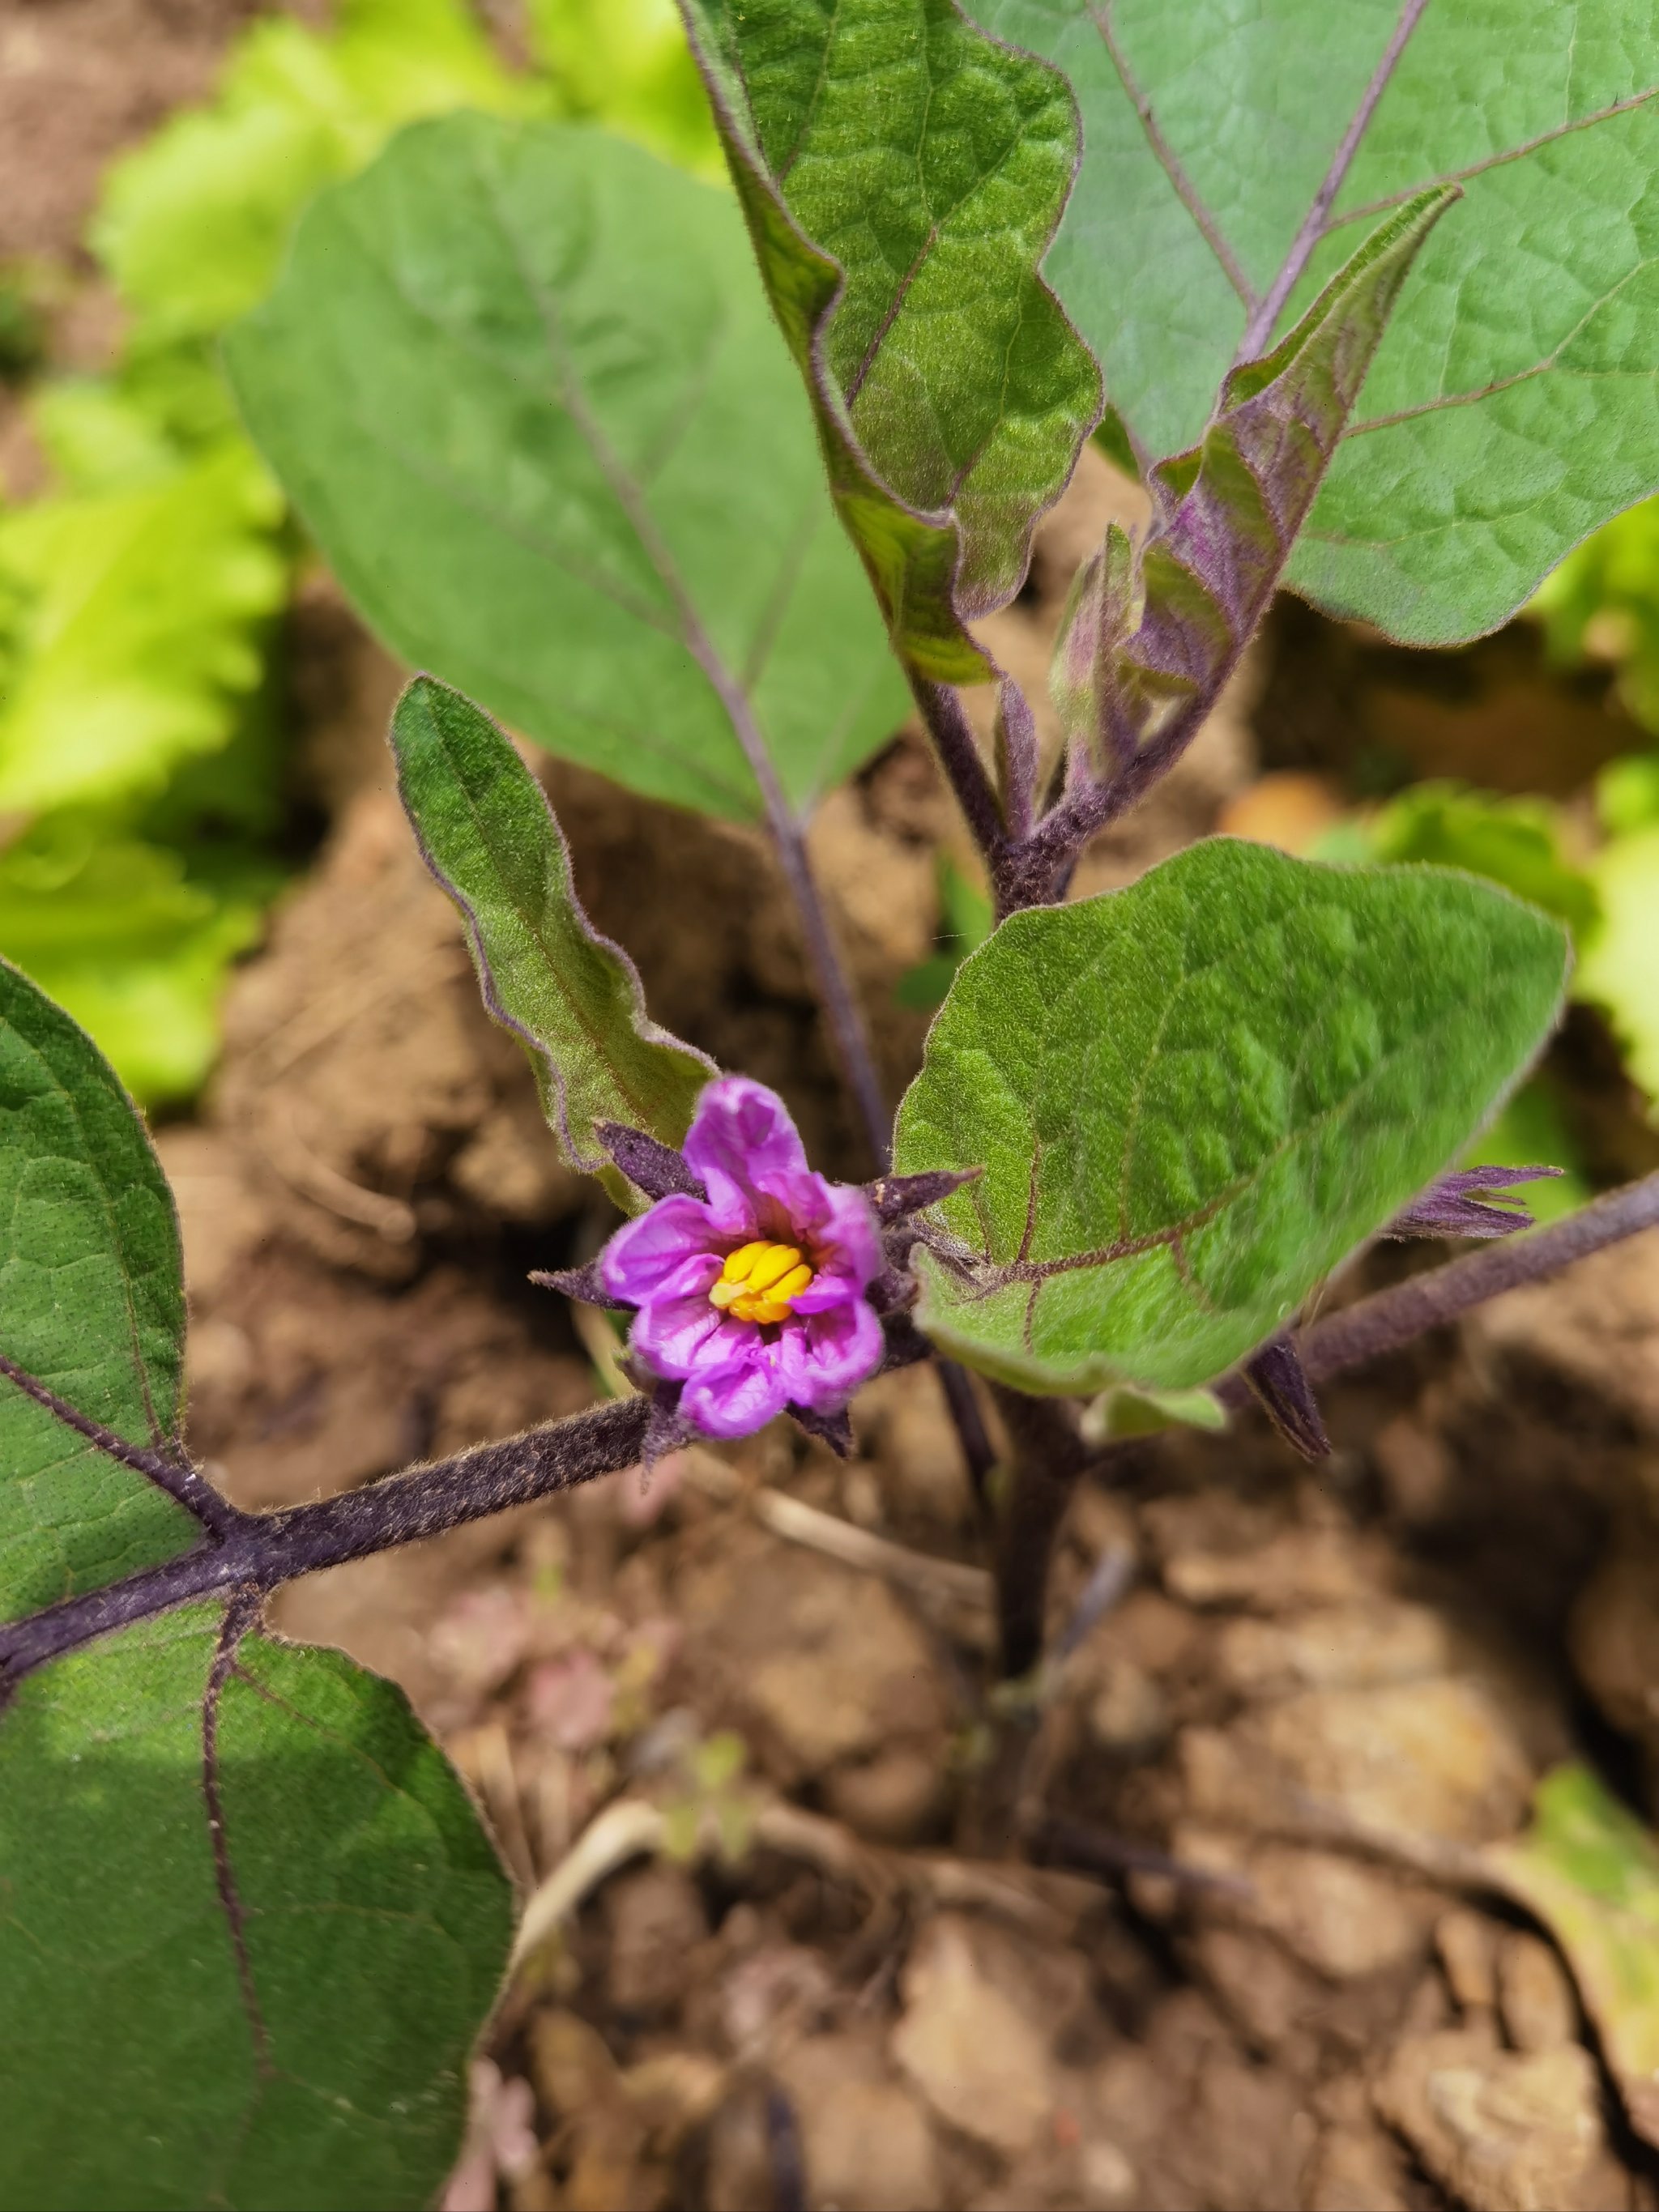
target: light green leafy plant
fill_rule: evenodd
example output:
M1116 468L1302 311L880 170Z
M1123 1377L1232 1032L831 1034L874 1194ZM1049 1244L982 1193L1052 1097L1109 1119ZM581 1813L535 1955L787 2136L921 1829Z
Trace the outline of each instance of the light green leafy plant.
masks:
M359 170L407 122L465 106L506 114L598 113L707 171L716 156L706 106L676 21L659 0L545 0L535 15L537 71L516 74L504 64L464 0L347 0L333 28L320 33L284 15L259 20L238 43L211 101L179 115L109 172L89 240L125 312L121 356L106 376L44 385L33 402L36 427L57 474L52 495L0 515L0 817L36 823L27 848L0 852L0 951L22 963L89 1024L140 1097L151 1103L189 1095L211 1065L225 967L256 935L258 913L281 874L261 844L278 817L280 758L268 728L272 652L299 546L279 489L243 433L219 361L219 337L272 283L301 209L321 185ZM221 787L210 809L173 807L163 837L150 804L186 764L233 749L244 805L228 840ZM125 933L96 885L120 883L131 895ZM41 857L74 849L82 862L54 868Z

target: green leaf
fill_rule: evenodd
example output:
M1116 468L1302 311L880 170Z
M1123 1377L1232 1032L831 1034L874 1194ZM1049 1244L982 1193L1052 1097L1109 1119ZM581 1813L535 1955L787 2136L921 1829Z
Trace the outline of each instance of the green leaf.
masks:
M88 1030L142 1104L189 1097L204 1081L219 1049L218 1011L230 963L258 939L264 904L276 884L274 869L246 860L222 883L193 878L178 850L109 831L94 817L60 812L46 817L0 853L0 949Z
M1419 195L1377 226L1276 349L1228 375L1200 444L1149 471L1154 520L1139 544L1110 524L1101 550L1079 571L1054 650L1054 696L1074 744L1095 745L1098 775L1149 784L1185 744L1261 620L1328 468L1408 271L1455 195L1446 189Z
M902 690L853 556L837 533L805 405L757 283L740 220L729 198L598 132L466 116L411 129L362 177L322 197L301 224L288 271L268 303L232 334L228 359L248 421L349 592L398 653L454 683L537 742L649 795L740 819L759 812L760 793L727 708L750 715L791 803L800 808L868 757L902 716Z
M532 41L569 115L601 122L612 131L711 181L725 182L726 171L705 93L690 57L674 0L529 0L526 9Z
M54 497L0 517L0 578L16 603L6 643L14 663L0 705L0 809L12 811L158 791L176 767L228 743L248 695L264 677L263 635L286 597L289 566L275 539L281 505L265 472L240 440L168 471L156 481L107 495Z
M419 677L405 690L393 715L392 737L401 794L427 861L464 915L487 1008L526 1046L547 1115L566 1159L583 1171L602 1176L623 1203L639 1201L614 1169L593 1133L596 1121L620 1121L677 1148L684 1139L697 1094L716 1071L714 1064L648 1020L639 977L624 951L592 929L574 893L566 842L544 794L502 732L466 698L429 678Z
M1544 1923L1566 1958L1633 2127L1650 2142L1659 2142L1659 1850L1651 1833L1582 1765L1555 1767L1537 1787L1532 1826L1520 1840L1491 1846L1481 1855L1486 1870L1502 1888Z
M1049 1391L1188 1389L1212 1379L1281 1328L1318 1280L1433 1178L1468 1141L1547 1035L1561 1001L1568 952L1558 925L1500 891L1454 873L1426 869L1350 872L1291 860L1262 847L1212 839L1165 862L1128 889L1076 904L1016 914L960 969L899 1115L895 1166L902 1173L984 1165L985 1175L938 1209L943 1239L918 1250L921 1327L954 1356L1023 1388Z
M812 400L841 516L866 562L898 651L923 677L980 682L990 672L963 622L1006 602L1024 575L1033 524L1064 487L1101 409L1098 371L1038 273L1079 160L1078 115L1064 80L1031 58L986 40L945 0L681 0L769 293Z
M1601 925L1586 949L1577 981L1577 994L1605 1008L1623 1051L1628 1073L1653 1101L1659 1102L1659 963L1654 952L1659 943L1659 825L1613 841L1595 858L1590 874L1601 908Z
M0 1351L90 1418L134 1443L161 1449L178 1436L185 1308L178 1228L171 1194L140 1121L108 1065L76 1024L16 970L0 963ZM167 1496L82 1440L9 1382L0 1379L0 1618L14 1619L46 1603L104 1584L189 1547L196 1526Z
M1354 224L1443 178L1461 179L1466 196L1418 262L1292 564L1289 581L1320 604L1416 643L1445 643L1489 629L1514 611L1573 544L1659 482L1659 315L1655 310L1650 239L1659 207L1659 21L1607 0L1472 0L1425 10L1389 82L1335 201L1334 224L1280 315L1280 327L1349 249ZM1243 9L1233 1L968 0L983 26L1065 69L1080 102L1086 158L1044 272L1103 366L1110 399L1146 454L1171 453L1194 442L1252 313L1273 285L1395 29L1399 0L1272 0Z
M0 1705L0 2125L6 2203L48 2206L385 2206L430 2201L461 2139L465 2059L492 2003L507 1954L508 1887L461 1784L397 1692L335 1652L299 1650L251 1632L257 1609L240 1594L121 1629L3 1686ZM89 1041L21 975L0 969L0 1352L117 1437L171 1456L178 1450L185 1305L176 1214L141 1121ZM100 1449L9 1380L0 1379L0 1614L9 1620L179 1554L205 1540L198 1522L141 1473Z
M1599 904L1589 876L1565 856L1559 811L1540 798L1504 797L1449 781L1431 781L1412 787L1382 809L1371 825L1370 841L1376 859L1389 863L1424 862L1461 868L1504 887L1565 922L1581 945L1595 927Z
M131 317L127 345L143 353L216 334L256 304L275 279L296 214L318 187L362 166L392 131L414 118L463 106L510 112L546 103L546 89L507 73L465 0L346 0L332 33L323 36L284 16L257 21L239 43L211 102L179 113L110 170L93 228L92 244Z
M467 2054L491 2006L507 1954L509 1888L460 1783L398 1691L335 1652L296 1649L258 1635L221 1645L225 1606L200 1606L120 1632L25 1679L0 1717L0 2014L8 2056L0 2086L7 2203L50 2207L408 2207L432 2202L460 2146Z

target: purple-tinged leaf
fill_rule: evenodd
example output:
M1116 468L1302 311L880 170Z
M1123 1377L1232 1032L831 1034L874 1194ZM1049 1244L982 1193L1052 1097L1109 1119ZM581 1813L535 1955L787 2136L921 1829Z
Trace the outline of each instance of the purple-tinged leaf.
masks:
M615 1121L599 1120L594 1124L594 1133L617 1168L652 1201L673 1194L684 1194L705 1200L708 1194L700 1179L694 1175L678 1150L664 1145L644 1132Z
M1048 842L1074 842L1079 824L1119 814L1179 757L1267 609L1346 425L1406 274L1432 226L1459 194L1442 185L1416 196L1376 231L1278 347L1230 374L1200 446L1159 463L1149 474L1154 518L1138 553L1115 526L1077 583L1056 648L1054 682L1062 713L1078 743L1075 770L1097 784L1074 822L1064 806L1049 817Z
M1559 1176L1565 1170L1552 1165L1508 1166L1490 1164L1450 1172L1433 1183L1395 1217L1382 1233L1389 1239L1402 1240L1420 1237L1498 1238L1535 1225L1526 1203L1509 1194L1509 1186Z
M465 696L428 676L416 677L397 703L392 732L400 793L427 863L462 914L487 1010L524 1043L537 1078L545 1114L568 1161L601 1179L625 1210L639 1211L640 1194L613 1164L597 1130L600 1121L620 1123L673 1148L684 1136L698 1093L716 1070L710 1060L649 1020L638 975L624 951L593 930L576 896L565 840L543 792L501 730Z
M1310 1382L1293 1340L1286 1334L1271 1340L1243 1364L1243 1373L1250 1389L1278 1432L1304 1459L1311 1462L1328 1456L1331 1448Z

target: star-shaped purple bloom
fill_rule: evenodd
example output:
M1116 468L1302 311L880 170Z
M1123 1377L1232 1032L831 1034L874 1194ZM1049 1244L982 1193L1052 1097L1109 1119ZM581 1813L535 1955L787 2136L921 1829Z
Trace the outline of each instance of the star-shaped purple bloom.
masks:
M877 1220L865 1193L812 1172L787 1109L772 1091L746 1077L724 1077L703 1090L683 1151L686 1165L708 1192L704 1200L678 1192L663 1198L612 1237L599 1261L605 1287L617 1303L638 1308L629 1341L635 1358L659 1379L683 1383L679 1415L709 1437L732 1437L751 1433L790 1405L817 1416L837 1414L882 1359L883 1328L866 1294L884 1264Z

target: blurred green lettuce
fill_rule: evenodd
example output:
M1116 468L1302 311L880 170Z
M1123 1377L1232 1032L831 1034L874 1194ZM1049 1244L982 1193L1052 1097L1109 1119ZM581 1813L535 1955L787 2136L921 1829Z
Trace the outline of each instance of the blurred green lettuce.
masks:
M530 70L508 69L463 0L344 0L327 34L280 15L258 21L234 47L212 100L174 116L108 172L89 239L125 317L120 356L106 376L46 382L32 394L31 420L55 479L48 496L0 511L0 948L88 1027L143 1103L182 1099L198 1088L216 1056L217 1007L228 964L258 937L262 913L282 878L273 841L283 817L272 661L301 545L276 486L241 430L217 359L219 334L270 288L300 210L317 189L364 166L404 124L463 106L504 113L590 116L706 174L720 174L715 139L671 0L532 0Z

